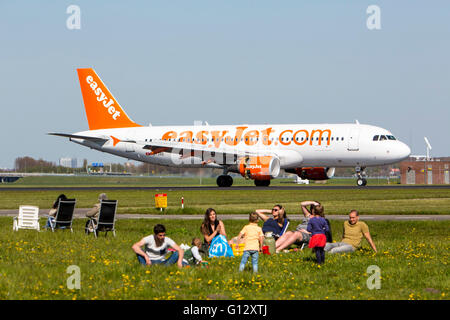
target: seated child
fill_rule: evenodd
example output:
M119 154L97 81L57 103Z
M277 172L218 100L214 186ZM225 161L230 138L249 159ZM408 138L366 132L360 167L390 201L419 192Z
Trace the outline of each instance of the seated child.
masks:
M185 249L183 261L184 262L192 266L198 265L202 262L202 258L199 252L199 250L202 246L202 242L200 238L193 238L192 243L192 247L186 250Z

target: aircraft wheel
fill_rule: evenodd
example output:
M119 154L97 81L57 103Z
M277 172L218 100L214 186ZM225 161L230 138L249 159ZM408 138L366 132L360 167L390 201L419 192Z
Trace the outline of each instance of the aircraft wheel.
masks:
M357 185L360 186L366 186L367 182L367 180L363 178L358 178L357 181Z
M270 184L270 180L254 180L255 186L260 187L268 187Z
M221 187L231 187L231 186L233 183L233 178L231 176L227 175L220 175L222 176L218 176L216 181L218 186Z
M225 175L226 187L231 187L233 183L233 178L231 176L227 175Z

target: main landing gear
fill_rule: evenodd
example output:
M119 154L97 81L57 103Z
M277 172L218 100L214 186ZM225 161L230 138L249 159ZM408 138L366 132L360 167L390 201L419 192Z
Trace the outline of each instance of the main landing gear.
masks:
M233 178L230 176L226 174L218 176L216 181L218 186L221 187L231 187L233 183Z
M367 182L368 181L364 178L365 176L364 167L356 167L357 183L358 186L366 186Z
M270 180L254 180L255 186L260 187L268 187L270 184Z
M219 188L220 187L231 187L233 183L233 178L230 176L226 174L225 174L218 176L216 181ZM270 184L270 180L254 180L255 186L260 187L268 187Z

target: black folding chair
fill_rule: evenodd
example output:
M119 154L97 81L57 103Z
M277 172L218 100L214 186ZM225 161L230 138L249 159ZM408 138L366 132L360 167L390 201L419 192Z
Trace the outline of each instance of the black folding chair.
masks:
M105 232L105 238L110 230L112 232L115 238L115 218L117 207L118 200L102 200L101 202L99 214L97 223L94 222L95 218L91 218L91 219L88 225L93 232L96 238L98 236L98 232L102 231Z
M71 232L73 232L72 225L73 217L76 201L75 199L68 199L66 200L60 200L58 206L57 212L54 219L51 223L51 228L53 233L57 229L66 229L70 228Z

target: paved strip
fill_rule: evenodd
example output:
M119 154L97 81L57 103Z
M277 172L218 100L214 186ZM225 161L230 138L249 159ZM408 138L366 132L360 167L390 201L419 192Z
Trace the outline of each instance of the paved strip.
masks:
M361 220L384 221L429 221L433 220L435 221L450 220L450 215L360 215ZM166 219L197 220L203 220L204 216L203 214L195 215L186 215L142 214L117 214L117 219ZM248 220L248 214L226 214L222 215L219 215L219 219L224 220ZM74 214L74 218L86 218L85 214L91 208L76 208ZM0 216L9 217L14 217L18 215L18 209L14 210L0 210ZM326 215L327 218L331 220L347 220L349 215ZM40 217L45 217L48 215L49 209L40 209L39 213ZM290 215L289 218L292 222L304 219L298 215Z
M220 188L216 186L135 186L97 186L93 187L85 186L43 187L39 186L33 187L14 187L0 186L0 191L52 191L65 190L69 191L86 190L96 191L113 190L152 190L156 191L160 190L169 191L187 190L196 191L214 190L221 191L233 191L256 190L266 191L295 190L346 190L353 189L368 190L391 189L450 189L450 185L386 185L362 186L364 187L345 185L296 185L292 186L273 186L267 187L245 186L237 186L226 188Z

